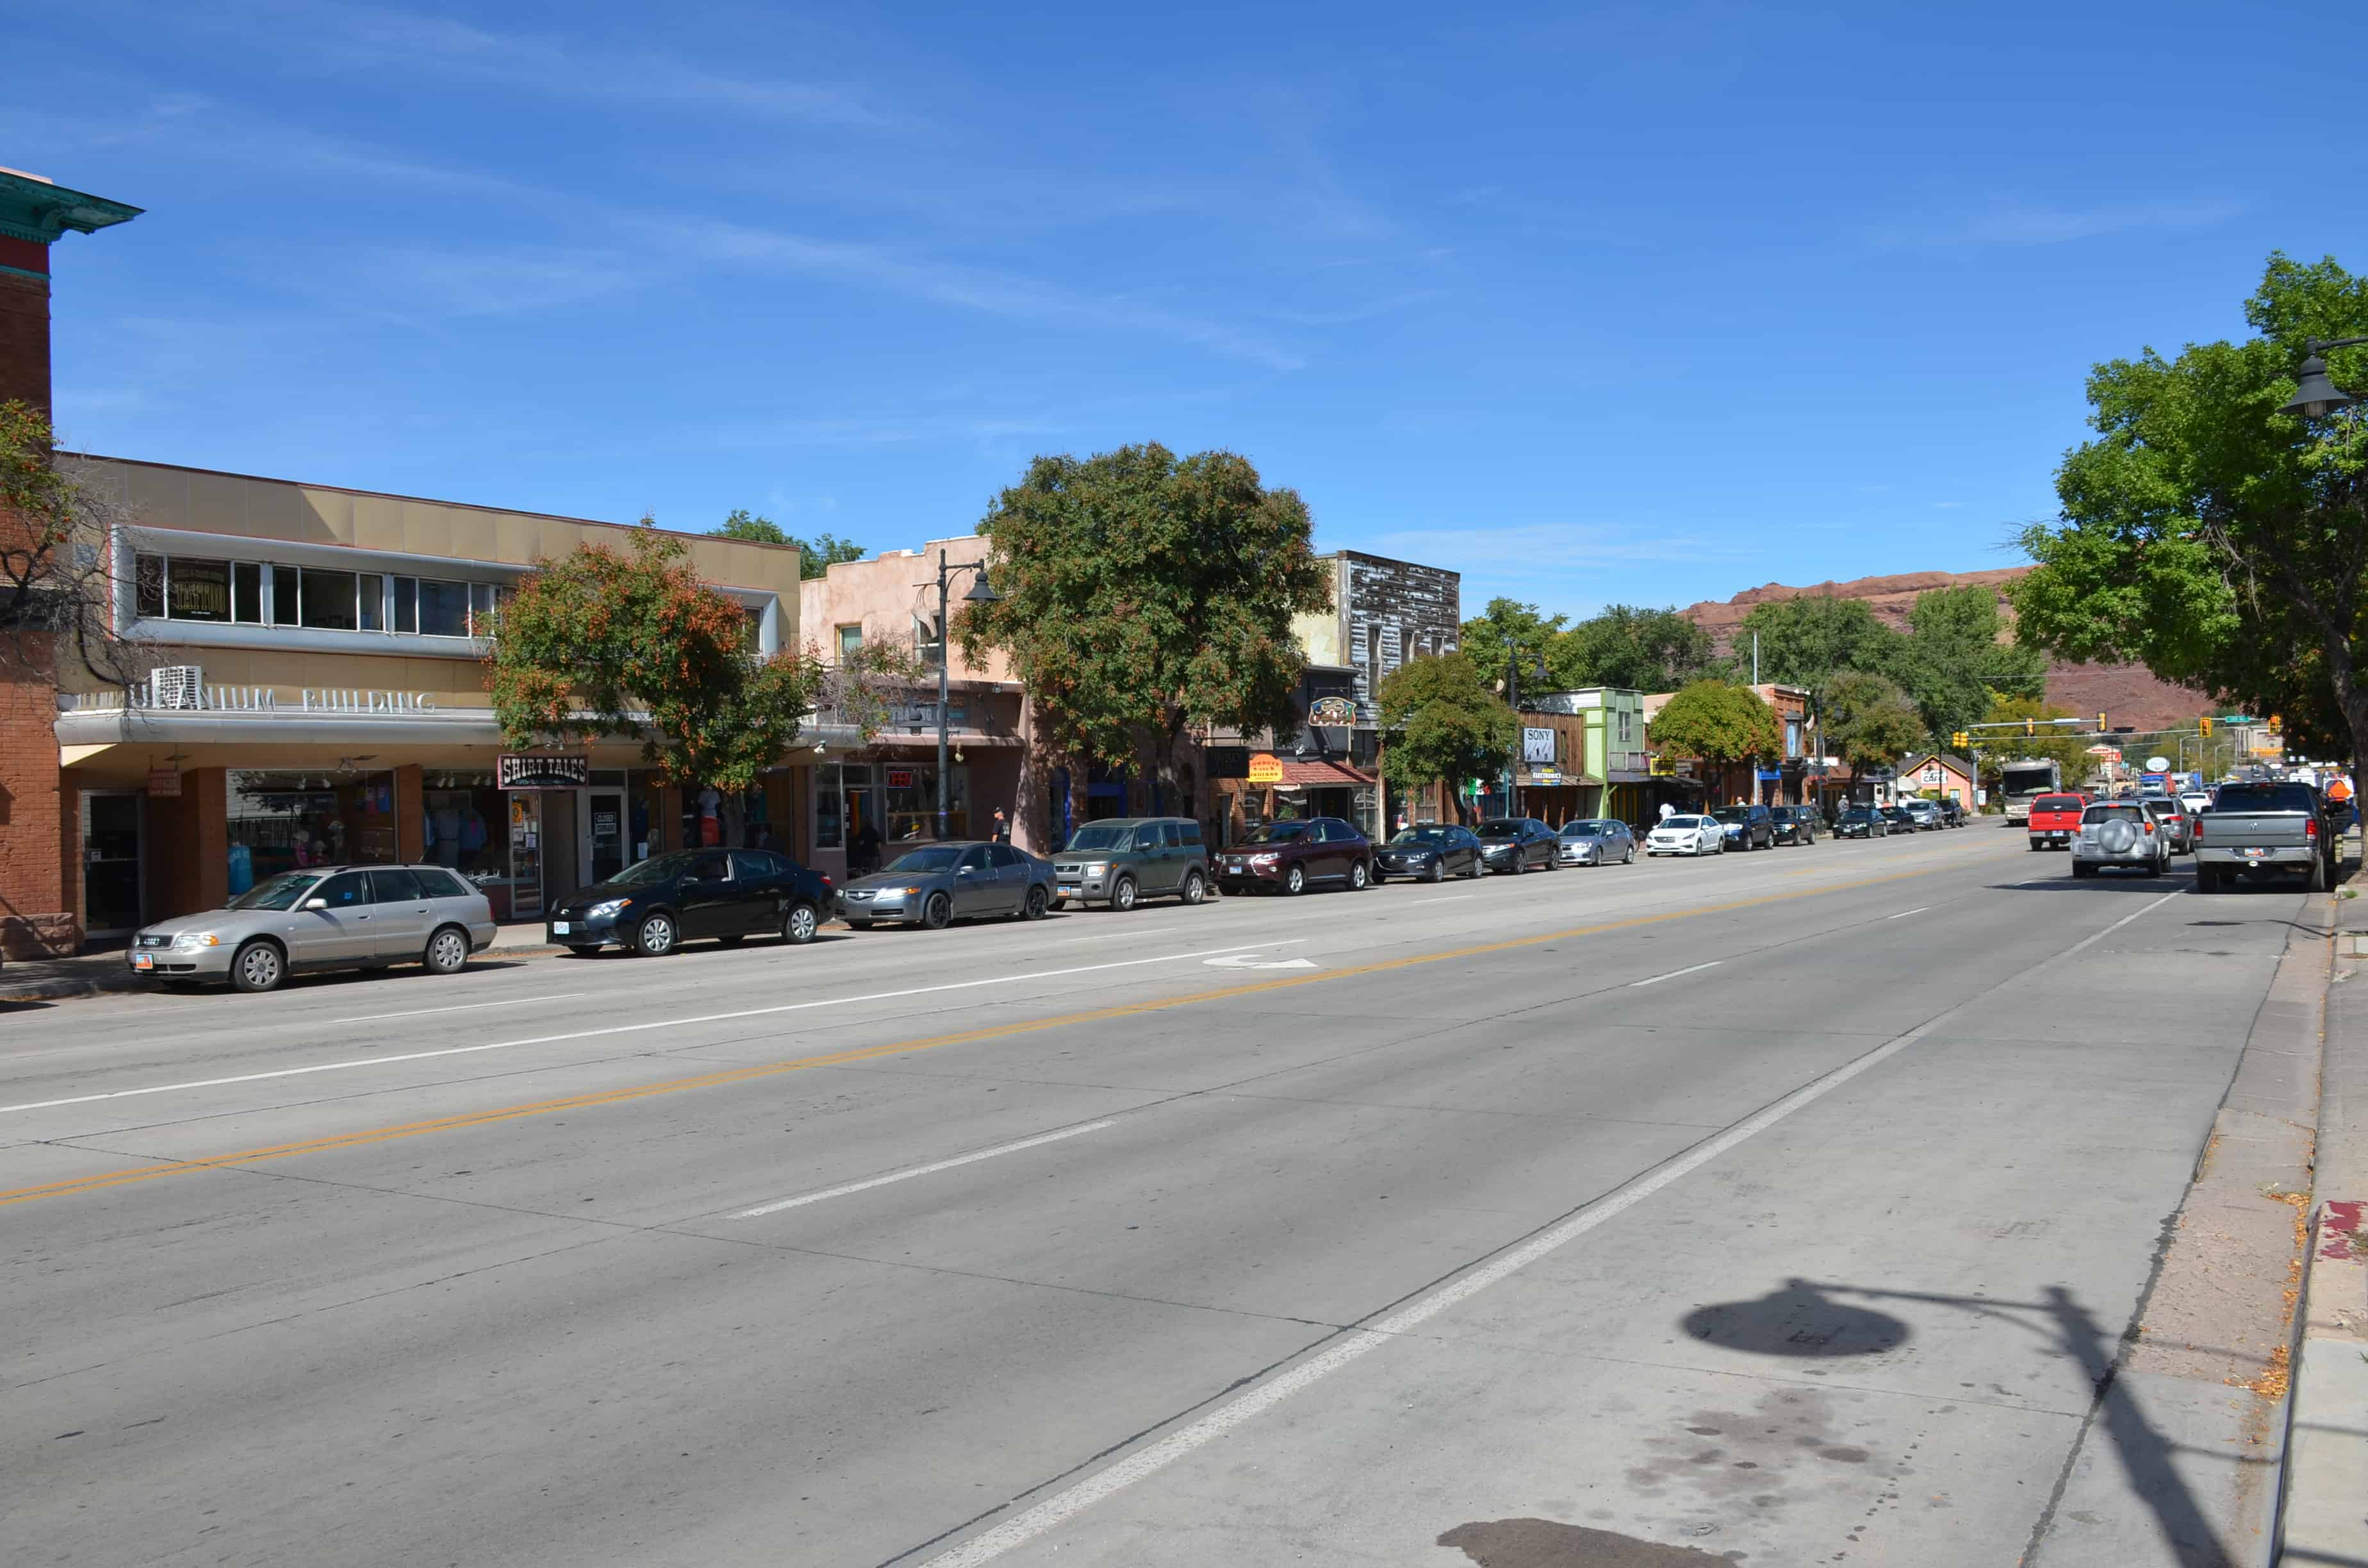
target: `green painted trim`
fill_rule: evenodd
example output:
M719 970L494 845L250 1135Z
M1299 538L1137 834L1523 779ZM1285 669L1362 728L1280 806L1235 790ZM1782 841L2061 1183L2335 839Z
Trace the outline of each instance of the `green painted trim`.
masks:
M0 264L0 274L34 279L46 284L51 281L51 276L47 273L20 268Z
M142 209L5 171L0 171L0 235L46 244L53 242L68 230L85 233L131 220L142 212Z

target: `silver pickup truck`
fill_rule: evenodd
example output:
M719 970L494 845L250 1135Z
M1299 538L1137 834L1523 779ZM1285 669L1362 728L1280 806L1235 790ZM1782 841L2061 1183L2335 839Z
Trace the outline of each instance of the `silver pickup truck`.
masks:
M2318 791L2309 785L2291 782L2251 782L2223 785L2209 809L2195 816L2193 850L2199 892L2214 893L2236 879L2301 874L2311 892L2324 891L2334 880L2337 847L2333 826Z

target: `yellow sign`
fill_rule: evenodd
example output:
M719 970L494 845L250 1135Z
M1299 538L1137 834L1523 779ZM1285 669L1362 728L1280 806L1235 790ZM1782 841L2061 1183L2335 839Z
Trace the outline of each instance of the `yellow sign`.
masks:
M1279 784L1283 780L1284 771L1279 759L1269 754L1258 754L1251 757L1247 765L1247 780L1253 784Z

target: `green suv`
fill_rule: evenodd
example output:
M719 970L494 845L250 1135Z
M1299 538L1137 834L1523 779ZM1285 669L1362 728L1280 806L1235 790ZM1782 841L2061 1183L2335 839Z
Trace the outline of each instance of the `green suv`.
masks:
M1067 846L1053 857L1054 905L1104 903L1113 910L1126 911L1146 897L1175 896L1190 905L1202 903L1209 890L1208 858L1199 823L1190 819L1167 817L1141 819L1107 819L1087 824L1074 831Z

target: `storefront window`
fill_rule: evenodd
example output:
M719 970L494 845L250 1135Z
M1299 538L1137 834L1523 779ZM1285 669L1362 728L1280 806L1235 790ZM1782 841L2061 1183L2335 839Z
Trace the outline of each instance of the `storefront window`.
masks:
M266 877L288 870L345 863L388 863L397 859L393 774L389 772L313 774L232 770L227 775L229 892L236 895Z
M769 803L761 784L738 796L740 842L727 845L731 804L721 791L708 786L683 791L683 842L686 846L770 847L774 834L769 820Z
M934 766L889 765L882 768L882 813L886 836L892 843L936 837L937 775ZM967 764L954 764L950 770L948 836L959 838L971 836Z
M488 896L497 919L512 918L514 880L509 868L507 835L508 805L489 772L430 772L423 776L424 855L429 862L454 869Z
M826 763L816 767L814 790L815 845L818 849L838 849L844 847L842 782L842 766L836 763Z

